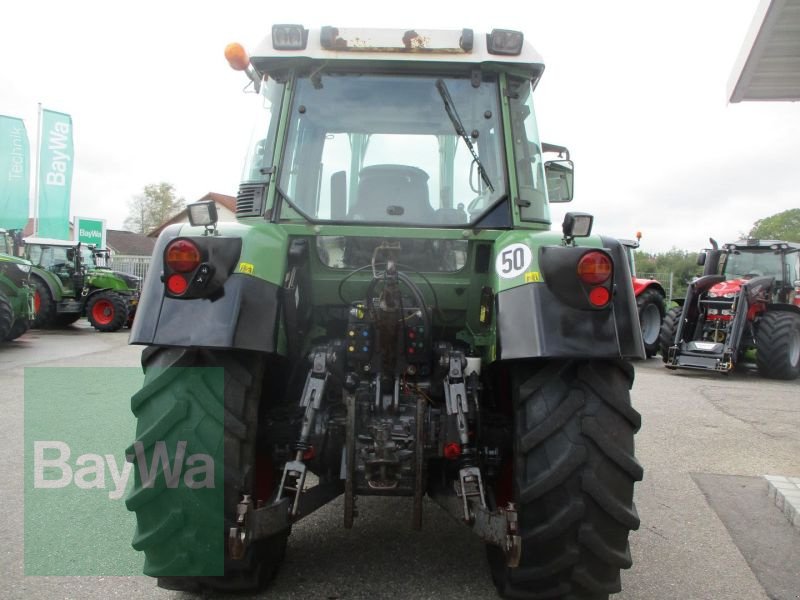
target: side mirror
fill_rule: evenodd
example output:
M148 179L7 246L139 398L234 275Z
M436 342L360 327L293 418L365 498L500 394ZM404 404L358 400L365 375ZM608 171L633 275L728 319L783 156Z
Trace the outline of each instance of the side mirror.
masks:
M573 199L574 189L574 164L572 160L554 160L545 162L545 169L548 195L550 203L562 203L569 202Z
M697 257L697 261L696 262L697 266L704 266L706 262L707 253L705 252L700 252Z

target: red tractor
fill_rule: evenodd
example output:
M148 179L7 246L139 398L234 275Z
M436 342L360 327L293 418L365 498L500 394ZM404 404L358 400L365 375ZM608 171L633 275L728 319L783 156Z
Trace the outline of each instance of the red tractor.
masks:
M660 282L651 278L637 278L633 251L640 246L641 233L637 232L637 240L622 239L618 240L624 245L627 256L632 277L632 281L637 304L638 314L647 358L655 356L659 348L659 339L660 331L665 315L665 307L666 293L664 288Z
M728 373L746 358L755 356L755 363L761 376L777 379L792 380L800 376L800 244L780 241L747 239L724 245L720 250L715 241L711 239L712 248L700 254L697 264L704 265L704 274L690 284L683 306L674 308L667 314L661 332L661 350L666 366L671 369L683 368L709 370Z

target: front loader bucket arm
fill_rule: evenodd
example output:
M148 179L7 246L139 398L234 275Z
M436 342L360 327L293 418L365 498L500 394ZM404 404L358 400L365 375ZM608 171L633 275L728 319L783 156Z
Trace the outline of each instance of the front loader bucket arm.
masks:
M691 324L694 330L694 325L700 315L700 310L698 302L699 296L716 284L726 279L721 275L708 275L699 278L692 282L687 289L687 294L683 306L683 313L677 328L673 345L680 344L684 339L684 329L686 325Z

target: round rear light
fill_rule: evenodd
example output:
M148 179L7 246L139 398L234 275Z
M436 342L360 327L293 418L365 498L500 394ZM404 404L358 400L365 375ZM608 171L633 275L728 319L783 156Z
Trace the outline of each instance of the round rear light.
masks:
M583 255L579 261L577 267L577 273L582 282L591 285L598 285L608 280L611 275L613 269L613 265L611 259L606 253L598 251L590 251Z
M170 292L175 295L181 295L185 292L188 287L188 284L185 278L181 275L174 273L168 277L167 282L167 287Z
M595 287L590 291L589 295L589 299L592 305L597 307L601 307L606 305L610 300L610 294L609 290L604 287Z
M168 267L174 271L181 273L185 273L193 271L201 263L201 258L199 249L193 242L186 240L178 240L169 244L166 249L165 260Z

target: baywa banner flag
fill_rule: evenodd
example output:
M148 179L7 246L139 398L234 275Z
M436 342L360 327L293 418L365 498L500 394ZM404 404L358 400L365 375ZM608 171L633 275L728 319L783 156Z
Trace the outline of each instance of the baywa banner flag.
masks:
M38 236L66 240L70 239L69 227L70 197L74 157L73 150L72 120L69 115L48 110L42 110L42 120L39 171Z
M0 228L9 229L23 229L27 223L29 211L30 159L29 144L26 129L23 121L19 118L0 115Z

